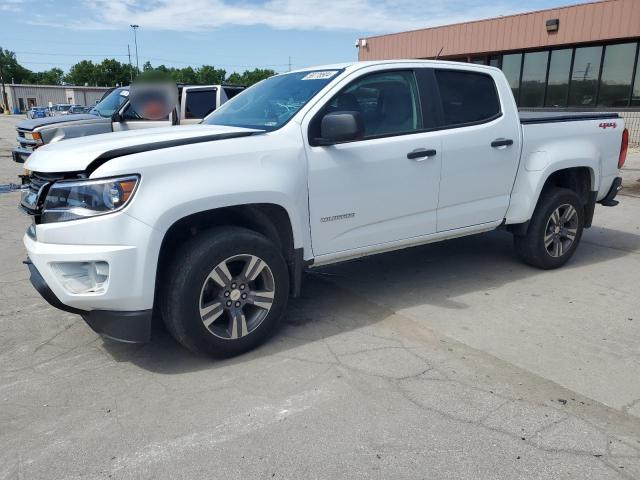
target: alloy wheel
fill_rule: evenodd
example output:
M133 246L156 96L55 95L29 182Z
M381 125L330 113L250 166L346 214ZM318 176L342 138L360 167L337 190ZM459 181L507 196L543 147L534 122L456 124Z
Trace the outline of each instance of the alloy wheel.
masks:
M546 250L549 255L555 258L563 256L572 246L576 238L578 227L578 214L575 208L569 204L563 204L554 210L547 222L545 230L544 244Z
M205 280L201 290L199 301L199 311L202 322L211 334L223 339L234 340L244 337L252 333L262 323L269 313L274 302L275 284L273 273L265 261L255 255L247 254L240 254L228 258L217 265L209 274Z

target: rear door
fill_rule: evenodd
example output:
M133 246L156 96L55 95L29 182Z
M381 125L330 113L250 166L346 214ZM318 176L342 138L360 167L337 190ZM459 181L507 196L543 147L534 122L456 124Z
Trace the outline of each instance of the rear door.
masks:
M444 231L503 220L507 210L520 156L520 126L511 97L499 91L493 76L499 73L485 70L435 69L435 74L442 110L441 138L443 155L438 208L437 231ZM508 99L509 103L500 99Z
M441 158L439 132L430 131L435 119L421 107L422 87L413 69L373 71L354 79L329 100L314 117L308 130L310 141L307 147L310 221L314 254L318 256L337 253L435 233ZM324 114L337 111L359 112L363 119L365 134L364 139L328 146L313 146L313 136L320 133L314 129ZM432 105L434 99L426 97L423 101Z

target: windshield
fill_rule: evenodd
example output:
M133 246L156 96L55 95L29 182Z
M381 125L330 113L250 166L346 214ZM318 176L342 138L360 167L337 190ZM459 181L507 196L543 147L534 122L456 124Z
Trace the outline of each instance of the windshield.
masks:
M203 120L204 124L234 126L272 131L281 127L301 109L306 103L343 70L324 70L322 71L310 71L290 73L271 77L253 86L239 94Z
M119 110L120 108L127 100L129 92L127 88L116 88L92 109L90 113L98 115L105 118L110 118L116 110Z

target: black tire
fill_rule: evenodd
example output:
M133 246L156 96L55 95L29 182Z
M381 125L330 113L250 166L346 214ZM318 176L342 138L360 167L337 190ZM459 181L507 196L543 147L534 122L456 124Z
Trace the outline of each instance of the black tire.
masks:
M202 233L183 244L175 254L174 260L167 271L161 291L160 307L165 324L177 341L193 352L219 357L229 357L249 351L265 341L276 328L286 309L289 291L289 278L287 266L279 249L263 235L247 229L236 227L219 227ZM223 300L222 295L228 293L228 288L218 286L209 276L220 263L239 256L254 256L264 261L273 283L273 300L266 316L245 336L224 338L217 336L229 321L229 329L241 324L235 322L230 308L223 308L223 316L218 318L223 327L205 326L200 310L206 290L212 285L221 291L211 295L218 301ZM232 272L230 263L229 271L233 278L239 278L242 274ZM248 320L242 333L247 332ZM250 292L249 283L245 292ZM219 333L212 333L217 328ZM254 305L247 306L256 309Z
M554 188L543 192L539 200L525 235L514 235L514 243L517 254L524 262L532 266L543 269L554 269L560 267L566 263L574 253L580 241L584 225L584 206L580 198L574 191L563 188ZM550 232L555 232L551 218L552 214L558 210L564 213L563 206L570 205L575 211L575 223L571 223L572 228L564 231L576 231L573 240L563 248L567 242L563 242L562 231L553 234L557 237L548 248L544 238L549 238ZM558 240L561 246L556 248ZM570 240L569 236L565 240Z

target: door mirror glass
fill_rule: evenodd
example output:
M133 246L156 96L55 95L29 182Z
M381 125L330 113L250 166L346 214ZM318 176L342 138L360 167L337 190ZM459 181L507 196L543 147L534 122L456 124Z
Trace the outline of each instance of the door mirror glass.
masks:
M321 124L321 138L317 140L319 145L329 145L337 143L351 141L361 139L364 135L364 126L361 113L353 111L339 111L326 114L322 119Z

